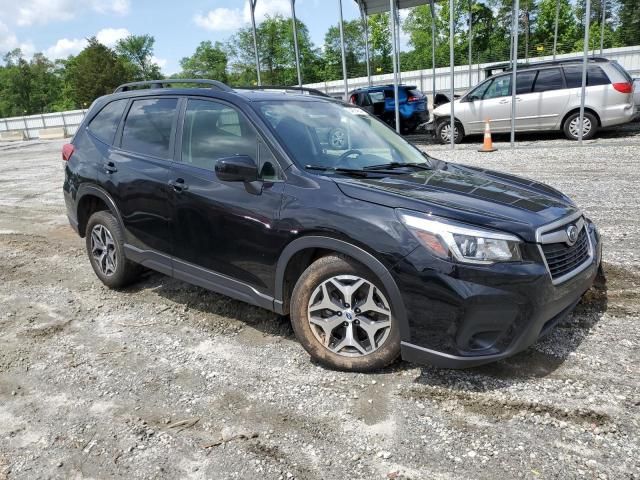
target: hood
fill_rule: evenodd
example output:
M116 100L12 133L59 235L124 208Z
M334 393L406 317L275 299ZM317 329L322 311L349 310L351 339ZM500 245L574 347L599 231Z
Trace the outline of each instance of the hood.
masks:
M378 178L355 178L335 177L334 179L344 194L354 198L395 208L411 209L467 223L513 233L530 242L535 242L535 230L541 226L578 211L574 203L567 197L556 190L543 184L511 175L459 165L440 162L436 169Z

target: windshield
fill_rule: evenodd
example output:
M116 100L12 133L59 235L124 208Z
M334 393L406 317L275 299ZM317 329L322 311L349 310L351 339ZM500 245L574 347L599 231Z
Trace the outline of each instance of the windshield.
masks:
M325 101L265 101L257 103L257 111L269 125L296 162L301 168L332 169L353 169L362 170L370 167L391 164L403 164L430 166L427 159L422 153L385 125L359 108Z

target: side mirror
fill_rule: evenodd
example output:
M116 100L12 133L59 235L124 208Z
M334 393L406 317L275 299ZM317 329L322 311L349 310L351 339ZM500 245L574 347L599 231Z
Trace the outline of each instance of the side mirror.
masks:
M223 181L234 182L250 182L257 181L258 177L258 169L254 160L249 155L236 155L238 156L227 157L218 159L215 165L215 172L218 178Z
M474 102L480 99L478 97L474 95L469 95L471 96L467 96L466 99L467 102Z

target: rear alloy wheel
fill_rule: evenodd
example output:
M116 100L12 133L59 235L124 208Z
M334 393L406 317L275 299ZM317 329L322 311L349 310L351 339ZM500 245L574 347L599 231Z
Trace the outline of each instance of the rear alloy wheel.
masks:
M86 229L86 249L94 272L105 285L111 288L121 288L129 284L137 278L142 268L124 257L124 236L118 220L108 211L99 211L90 216Z
M313 263L298 280L292 296L291 316L294 329L301 343L314 359L329 367L343 370L366 371L382 368L392 362L399 354L399 331L393 317L391 305L377 278L362 266L346 258L328 255Z
M580 125L580 116L579 112L575 112L566 119L564 123L563 129L566 137L571 140L579 140ZM589 112L584 112L583 129L583 140L588 140L594 137L598 128L598 122L596 117Z
M451 141L451 125L450 121L441 121L438 125L436 129L436 136L439 141L443 144L449 144ZM460 144L464 136L460 123L456 121L454 127L454 144Z

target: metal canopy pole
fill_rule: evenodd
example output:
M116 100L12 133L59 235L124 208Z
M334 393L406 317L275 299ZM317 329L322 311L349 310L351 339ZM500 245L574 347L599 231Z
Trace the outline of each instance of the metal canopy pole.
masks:
M555 24L554 29L554 33L553 54L553 60L556 60L557 48L558 29L559 17L560 4L560 0L556 0Z
M455 66L454 55L454 0L450 0L449 5L449 16L450 52L450 116L450 134L451 148L455 149L455 131L454 92Z
M394 0L390 0L390 15L392 38L392 57L394 81L394 98L395 120L395 128L398 133L400 133L400 123L398 95L398 71L397 58L396 27L395 2Z
M300 66L299 51L298 47L297 30L297 25L295 11L295 0L290 0L291 5L292 21L293 31L294 45L296 65L298 81L298 86L302 88L302 78Z
M515 132L516 110L516 101L517 87L516 83L517 75L518 45L519 21L519 0L514 0L514 15L512 23L513 39L513 49L512 72L511 91L512 89L511 112L511 135L510 140L511 144L511 148L515 148Z
M401 70L400 55L401 48L400 47L400 24L399 7L396 1L396 9L395 13L396 15L395 19L396 33L396 50L398 70L398 83L400 84L402 80L401 79L402 74Z
M341 47L342 67L343 72L344 90L344 100L347 101L348 99L348 77L346 59L345 47L344 40L343 19L342 0L338 0L339 5L340 17L340 22L339 27Z
M435 14L435 9L434 0L430 0L431 17L432 35L432 96L432 108L435 108L436 84L436 37Z
M253 38L255 58L257 77L257 85L261 86L260 66L260 62L257 42L257 38L255 18L255 11L257 0L250 0L250 8L252 27Z
M469 15L468 20L469 24L468 39L468 65L469 69L468 73L469 77L469 90L472 86L472 41L473 37L472 22L472 14L473 0L469 0Z
M367 71L368 85L371 86L372 84L371 74L370 57L369 46L368 23L368 19L366 10L366 6L362 2L362 0L358 0L358 4L360 9L361 18L363 25L365 40L366 69Z
M586 0L585 24L584 45L583 54L582 73L581 98L579 124L579 144L582 145L583 141L584 115L587 73L587 68L589 45L590 10L591 2L590 0ZM590 128L594 128L592 124Z
M604 39L605 26L606 16L606 0L601 0L602 15L601 24L600 50L600 55L603 55Z

